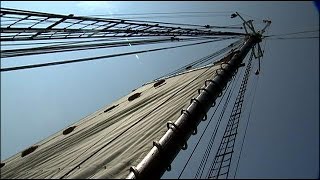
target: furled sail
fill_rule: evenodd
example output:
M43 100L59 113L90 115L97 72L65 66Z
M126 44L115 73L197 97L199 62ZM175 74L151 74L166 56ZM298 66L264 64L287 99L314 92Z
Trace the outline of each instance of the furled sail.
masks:
M67 128L62 130L42 141L2 162L1 173L1 178L124 178L128 175L130 166L137 165L150 150L153 146L152 142L158 140L164 135L167 130L166 124L169 120L174 122L181 114L181 109L186 108L190 103L190 99L195 98L198 94L197 89L204 87L204 83L206 79L212 79L216 72L214 71L220 67L217 62L215 65L211 65L191 70L152 82L146 84L102 109L99 110Z

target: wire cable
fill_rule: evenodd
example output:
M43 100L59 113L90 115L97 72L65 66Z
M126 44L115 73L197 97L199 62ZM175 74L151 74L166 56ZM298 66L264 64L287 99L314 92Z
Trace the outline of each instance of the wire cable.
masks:
M184 38L174 39L166 37L162 38L147 40L125 41L112 42L100 43L96 43L77 45L78 43L73 43L70 45L52 45L48 46L36 47L21 49L5 50L1 51L1 58L7 58L21 56L33 55L42 54L52 53L65 52L73 51L88 50L92 49L111 48L117 47L128 46L128 44L132 45L136 45L155 44L162 43L181 42L179 41L185 42L192 41L203 40L203 38ZM219 40L219 38L212 38L210 39L215 39ZM232 36L229 38L233 38Z
M215 110L212 115L203 132L202 133L195 146L187 161L184 166L178 177L179 180L189 162L196 149L208 127L212 120L215 114L223 99L226 93L223 93L223 95L215 109ZM231 83L229 83L227 87L225 92L227 92L229 89L229 87ZM230 88L230 90L229 93L231 90Z
M261 21L263 21L263 19L257 17L251 16L247 14L240 12L238 12L239 14L244 15L251 18Z
M33 40L36 42L18 43L14 43L10 42L12 44L4 44L9 42L2 42L0 43L4 43L0 45L3 46L20 46L37 45L60 45L71 44L86 43L90 42L107 41L114 41L125 40L129 38L125 38L117 37L116 38L108 37L106 38L103 38L87 40L85 39L80 39L77 41L72 41L68 39L64 39L63 41L56 41L52 39L50 42L37 42L37 40ZM154 38L160 38L158 37L132 37L129 39L133 40L138 39L136 40L141 40L145 39L146 40Z
M266 38L269 40L281 40L296 39L319 39L320 37L318 36L311 36L307 37L290 37L276 38Z
M190 46L202 44L214 42L216 42L216 40L210 40L212 41L207 41L189 44L176 46L167 47L151 49L138 51L123 53L115 54L100 56L86 58L70 60L62 61L58 61L46 63L29 65L12 67L6 68L0 68L1 72L7 72L12 71L25 69L29 69L41 67L52 66L66 64L82 62L95 60L102 59L107 59L107 58L123 56L135 54L151 52L163 50L172 49L181 47L185 47Z
M314 30L302 31L289 33L283 34L276 34L265 36L268 37L283 36L298 34L302 34L314 32L319 32L319 28L318 30Z
M217 132L223 117L228 104L237 84L240 77L243 71L243 69L241 69L241 71L238 76L237 75L236 81L233 85L231 95L229 91L229 94L221 112L216 125L213 132L204 155L203 156L202 160L199 166L196 174L194 178L197 179L197 178L201 178L203 174L205 167L209 157L213 144L214 143Z
M207 62L212 60L214 58L232 49L233 48L238 49L240 44L244 41L242 39L233 43L227 47L217 51L212 54L209 55L198 60L185 65L171 72L164 75L157 79L154 80L156 80L179 73L186 70L189 67L193 67L197 65L201 65ZM209 62L209 64L211 63L213 62Z
M201 76L215 66L212 66L204 71L192 80L189 83L182 87L167 99L159 105L153 109L140 119L134 123L129 127L114 138L100 148L92 154L86 158L77 165L75 166L70 170L58 179L61 179L65 177L73 171L79 166L91 158L100 151L106 147L115 140L120 137L126 132L139 123L145 118L157 109L159 108L172 98L176 96L179 92L189 85ZM102 140L104 137L108 135L109 134L107 134L95 143L95 144ZM81 156L79 154L79 156L72 161L72 162L79 157ZM63 169L67 167L68 165L63 168ZM91 148L92 146L88 147ZM70 161L69 165L71 163Z
M233 93L235 88L234 88L236 83L234 83L232 88L230 90L228 95L221 112L217 122L214 128L214 130L212 134L207 147L204 155L199 166L196 174L194 178L196 179L201 178L202 175L209 157L214 141L217 134L217 132L220 126L220 124L224 115L226 109L230 101L231 96Z
M242 80L237 96L230 114L228 122L224 132L220 143L214 159L211 165L206 177L209 178L219 178L219 176L226 175L226 178L228 178L229 170L232 158L234 146L238 129L238 125L240 120L242 108L245 92L247 88L247 84L251 67L253 56L253 51L251 51L251 54L249 58L249 61L246 67L245 73ZM216 168L216 165L218 165L218 168ZM221 170L225 170L223 171L221 173Z
M218 12L202 11L195 11L191 12L188 11L184 12L160 12L154 13L156 12L148 13L137 13L121 14L117 14L101 15L103 14L97 15L88 15L91 16L106 16L104 17L109 16L126 16L130 15L128 16L134 15L132 16L139 15L160 15L160 14L162 15L166 14L164 15L171 14L226 14L233 13L233 11L222 11Z

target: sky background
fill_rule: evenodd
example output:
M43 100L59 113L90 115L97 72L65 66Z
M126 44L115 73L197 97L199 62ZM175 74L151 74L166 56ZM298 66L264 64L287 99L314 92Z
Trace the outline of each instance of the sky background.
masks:
M214 43L161 51L114 58L106 60L102 60L51 67L1 73L1 160L6 159L88 115L120 98L145 83L174 70L183 65L203 57L225 46L229 43ZM266 46L250 121L236 178L319 178L319 39L293 39L291 40L267 40ZM89 15L106 14L166 12L206 12L237 11L255 17L273 20L268 34L281 34L309 30L319 30L319 14L313 2L212 2L105 2L101 1L61 2L25 2L1 1L1 7L12 8L61 14ZM40 62L100 55L156 47L160 45L116 48L107 50L103 49L91 51L68 52L58 56L53 54L42 56L33 56L1 59L1 66L5 67ZM169 18L147 19L178 23L222 25L242 23L239 19L232 19L228 16L213 15L212 17L184 18ZM188 150L181 152L172 164L172 171L164 173L163 178L177 178L200 133L190 138ZM207 147L204 142L188 169L182 177L193 177L202 156L201 151ZM253 84L251 84L248 97L252 97ZM257 82L257 76L252 76L252 82ZM210 130L204 141L210 139ZM203 129L205 122L198 129ZM249 108L249 103L244 107Z

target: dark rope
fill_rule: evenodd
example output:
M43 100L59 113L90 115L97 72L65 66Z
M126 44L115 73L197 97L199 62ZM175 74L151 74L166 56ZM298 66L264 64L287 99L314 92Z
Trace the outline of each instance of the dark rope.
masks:
M162 38L147 40L122 41L118 42L111 42L90 44L74 45L75 44L69 45L62 45L48 46L36 47L21 49L5 50L1 51L1 58L5 58L21 56L33 55L51 53L66 52L71 51L88 50L93 49L110 48L128 46L128 44L135 45L157 44L160 43L177 42L177 40L171 40L173 39L166 37L168 38ZM182 38L178 40L184 42L191 41L204 40L202 39L204 38ZM216 38L217 41L224 38Z
M191 67L193 68L194 66L203 64L209 61L210 61L207 65L211 63L212 63L211 60L216 57L226 52L236 46L235 50L236 49L239 48L239 47L243 41L244 40L238 40L227 47L219 50L211 54L196 61L194 61L179 68L158 78L154 80L156 80L176 74L186 70L187 67Z
M253 57L253 51L251 51L251 53L242 82L241 83L236 100L234 103L229 119L222 138L217 151L214 159L210 167L209 171L207 175L208 178L218 178L222 175L226 175L226 179L228 176L229 170L232 158L233 152L234 147L239 124L240 122L241 113L244 97L247 87L248 78L251 71L251 64ZM227 172L222 172L224 173L220 174L221 170L227 168ZM217 170L218 170L217 174L212 176L212 173L216 171ZM215 168L215 167L218 163L219 167L219 169ZM224 158L230 154L230 157L226 159ZM231 151L226 152L228 148L230 150L231 147ZM227 162L228 162L227 165L222 163ZM231 136L235 136L234 137L230 139ZM227 145L224 147L223 143ZM229 143L231 143L231 146L229 146ZM232 135L230 134L235 133ZM222 157L222 159L219 158Z
M203 72L187 84L183 87L182 87L175 93L167 99L162 103L153 109L143 117L137 121L129 127L114 138L100 148L88 157L82 161L76 166L71 169L71 170L66 173L61 177L59 178L61 179L65 177L73 171L79 166L91 158L100 151L106 147L115 140L121 136L126 132L136 125L140 122L150 114L163 105L169 100L175 96L182 90L193 82L213 67L215 67L213 66L210 68L209 68ZM68 166L68 165L79 157L82 155L80 155L77 157L66 166L60 170L60 171ZM95 143L95 144L102 140L105 137L102 137L102 138ZM86 152L88 150L87 148ZM93 147L92 145L91 147Z
M196 176L195 174L195 179L200 178L201 178L202 175L210 153L216 136L217 132L223 117L228 104L230 101L230 99L235 89L237 83L239 79L240 75L238 76L236 81L233 85L232 89L229 93L225 103L222 110L221 111L219 118L212 134L208 145L204 155L203 156L202 160L197 171Z
M181 176L189 162L191 158L202 138L207 129L213 118L213 117L215 114L226 93L223 93L223 95L218 104L216 107L216 108L211 117L205 128L200 137L192 152L184 166L178 178L179 180ZM231 83L229 83L225 92L228 91L229 87ZM230 90L231 92L231 89Z
M81 62L96 60L100 59L104 59L114 57L124 56L129 55L143 53L158 51L163 50L172 49L182 47L190 46L208 43L214 42L217 40L210 40L212 41L207 41L189 44L183 45L175 46L160 48L151 49L138 51L123 53L107 55L94 57L85 58L72 60L63 61L59 61L47 63L37 64L21 66L11 67L7 68L3 68L2 67L1 72L15 71L16 70L29 69L41 67L52 66L64 64L76 63Z

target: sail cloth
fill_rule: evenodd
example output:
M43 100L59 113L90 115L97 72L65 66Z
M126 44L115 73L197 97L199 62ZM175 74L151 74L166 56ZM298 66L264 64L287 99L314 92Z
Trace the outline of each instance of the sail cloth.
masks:
M4 165L1 169L1 178L125 178L129 173L130 166L136 166L153 147L152 141L157 141L167 132L166 122L171 121L175 121L181 114L181 109L186 108L190 103L190 98L195 98L198 94L197 89L203 87L206 79L211 79L215 74L215 70L219 68L219 65L210 65L165 78L157 82L151 82L139 88L109 105L88 116L67 128L62 130L38 143L24 151L15 155L4 161Z

